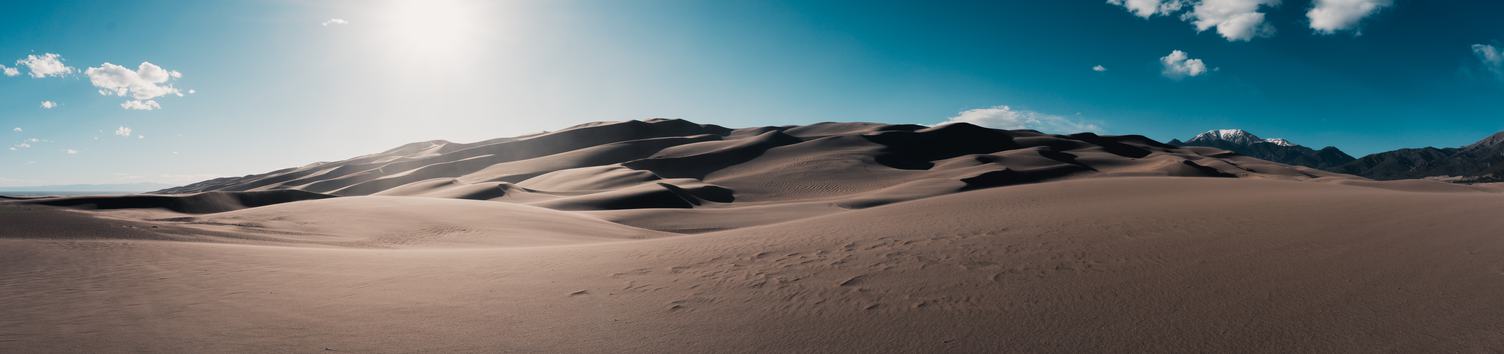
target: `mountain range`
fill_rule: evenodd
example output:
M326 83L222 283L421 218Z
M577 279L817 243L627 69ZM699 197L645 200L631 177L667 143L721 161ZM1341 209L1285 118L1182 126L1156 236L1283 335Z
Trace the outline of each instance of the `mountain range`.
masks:
M1280 139L1262 139L1251 133L1238 129L1221 129L1204 132L1186 141L1172 140L1169 145L1214 147L1274 162L1303 166L1379 180L1390 180L1427 178L1469 183L1504 181L1504 131L1462 147L1448 148L1423 147L1399 149L1355 158L1331 146L1315 150Z
M1220 129L1203 132L1184 142L1173 140L1168 144L1178 146L1198 146L1215 147L1274 162L1330 170L1354 161L1353 157L1330 145L1317 151L1280 138L1264 139L1241 129Z

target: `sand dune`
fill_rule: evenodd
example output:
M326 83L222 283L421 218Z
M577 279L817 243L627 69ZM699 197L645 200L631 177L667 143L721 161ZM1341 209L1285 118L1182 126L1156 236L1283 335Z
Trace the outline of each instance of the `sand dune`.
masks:
M1499 294L1504 288L1504 244L1496 236L1504 223L1491 216L1504 202L1495 192L1429 193L1321 183L1157 177L1078 180L982 190L768 225L695 235L571 246L384 250L257 246L129 240L0 240L6 316L0 317L1 346L40 351L298 352L331 350L361 352L467 351L662 352L747 351L1223 351L1250 352L1495 351L1501 349ZM260 209L379 199L341 198L243 210L214 217L244 219L265 216Z
M1092 176L1225 176L1302 179L1345 176L1270 163L1210 148L1168 146L1140 136L1048 135L1032 131L993 130L963 123L933 127L863 123L823 123L814 125L733 129L678 120L660 120L592 123L548 133L467 144L433 141L410 144L377 154L232 179L221 179L162 191L166 193L288 189L347 196L370 195L428 196L491 200L511 194L531 194L535 205L553 205L585 211L593 205L609 205L611 209L707 206L697 201L664 197L664 190L695 190L704 182L729 192L737 202L785 202L803 200L875 199L870 193L881 190L905 196L898 201L947 194L964 190ZM535 202L549 196L578 198L594 193L590 206L567 201ZM919 191L902 190L901 185L939 186L947 182L955 188ZM526 188L501 187L499 181Z
M167 225L258 235L291 243L303 242L314 244L353 247L463 247L476 246L509 247L590 243L661 237L669 234L616 224L588 216L517 204L455 199L390 197L371 196L340 198L285 204L202 216L159 219Z
M1057 135L988 129L962 124L934 127L853 123L735 129L671 120L591 123L549 133L471 143L422 142L352 159L209 181L165 191L190 194L0 200L0 352L1130 352L1504 352L1504 240L1503 187L1419 181L1380 182L1258 160L1213 148L1168 146L1140 136Z

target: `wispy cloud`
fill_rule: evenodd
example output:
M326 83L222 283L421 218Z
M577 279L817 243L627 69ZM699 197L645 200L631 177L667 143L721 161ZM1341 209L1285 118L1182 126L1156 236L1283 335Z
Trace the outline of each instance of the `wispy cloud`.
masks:
M331 25L345 25L349 23L348 21L340 18L332 18L322 22L321 25L327 27Z
M1497 77L1504 78L1504 49L1498 48L1489 44L1473 44L1471 48L1475 55L1486 70L1492 73Z
M948 119L940 124L968 123L986 127L1001 129L1030 129L1053 133L1065 133L1094 132L1102 130L1098 124L1060 116L1025 110L1018 110L1006 105L966 110Z
M3 73L4 76L11 77L18 76L20 72L17 68L13 67L8 67L4 65L0 65L0 73Z
M133 129L128 127L121 126L115 130L114 135L124 137L131 137Z
M57 107L59 105L55 102L50 100L43 100L45 101L41 101L40 106L43 109L52 109Z
M129 100L119 104L123 109L130 110L138 110L149 111L159 109L161 108L160 104L154 100Z
M1109 70L1105 67L1101 65L1097 65L1093 67L1092 66L1092 71L1097 72L1105 72Z

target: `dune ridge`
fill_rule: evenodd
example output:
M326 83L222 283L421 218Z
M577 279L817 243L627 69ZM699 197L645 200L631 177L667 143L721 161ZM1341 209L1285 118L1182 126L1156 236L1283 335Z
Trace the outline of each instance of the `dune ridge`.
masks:
M1356 178L1307 168L1276 164L1210 148L1169 146L1140 136L1052 135L1026 130L995 130L964 123L931 127L869 123L822 123L805 126L778 126L732 129L674 119L657 119L642 121L604 122L579 125L558 131L466 144L432 141L409 144L380 153L236 178L223 178L160 191L166 193L229 191L298 190L342 196L420 196L513 202L576 211L652 208L728 208L760 203L820 202L850 208L937 196L969 190L1077 178L1139 176L1235 177L1293 179Z

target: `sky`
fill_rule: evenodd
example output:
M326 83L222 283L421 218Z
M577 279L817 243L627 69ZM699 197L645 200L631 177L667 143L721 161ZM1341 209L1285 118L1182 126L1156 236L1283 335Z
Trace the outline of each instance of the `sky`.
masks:
M152 182L182 184L215 177L243 175L378 152L404 143L438 139L465 142L552 130L583 122L667 117L737 127L853 121L930 124L961 121L1008 129L1026 128L1058 133L1142 134L1165 142L1213 129L1237 128L1314 147L1334 145L1356 156L1405 147L1465 145L1504 129L1504 2L1449 0L1286 0L834 1L800 0L469 1L457 0L387 1L55 1L7 2L0 6L0 135L0 186Z

